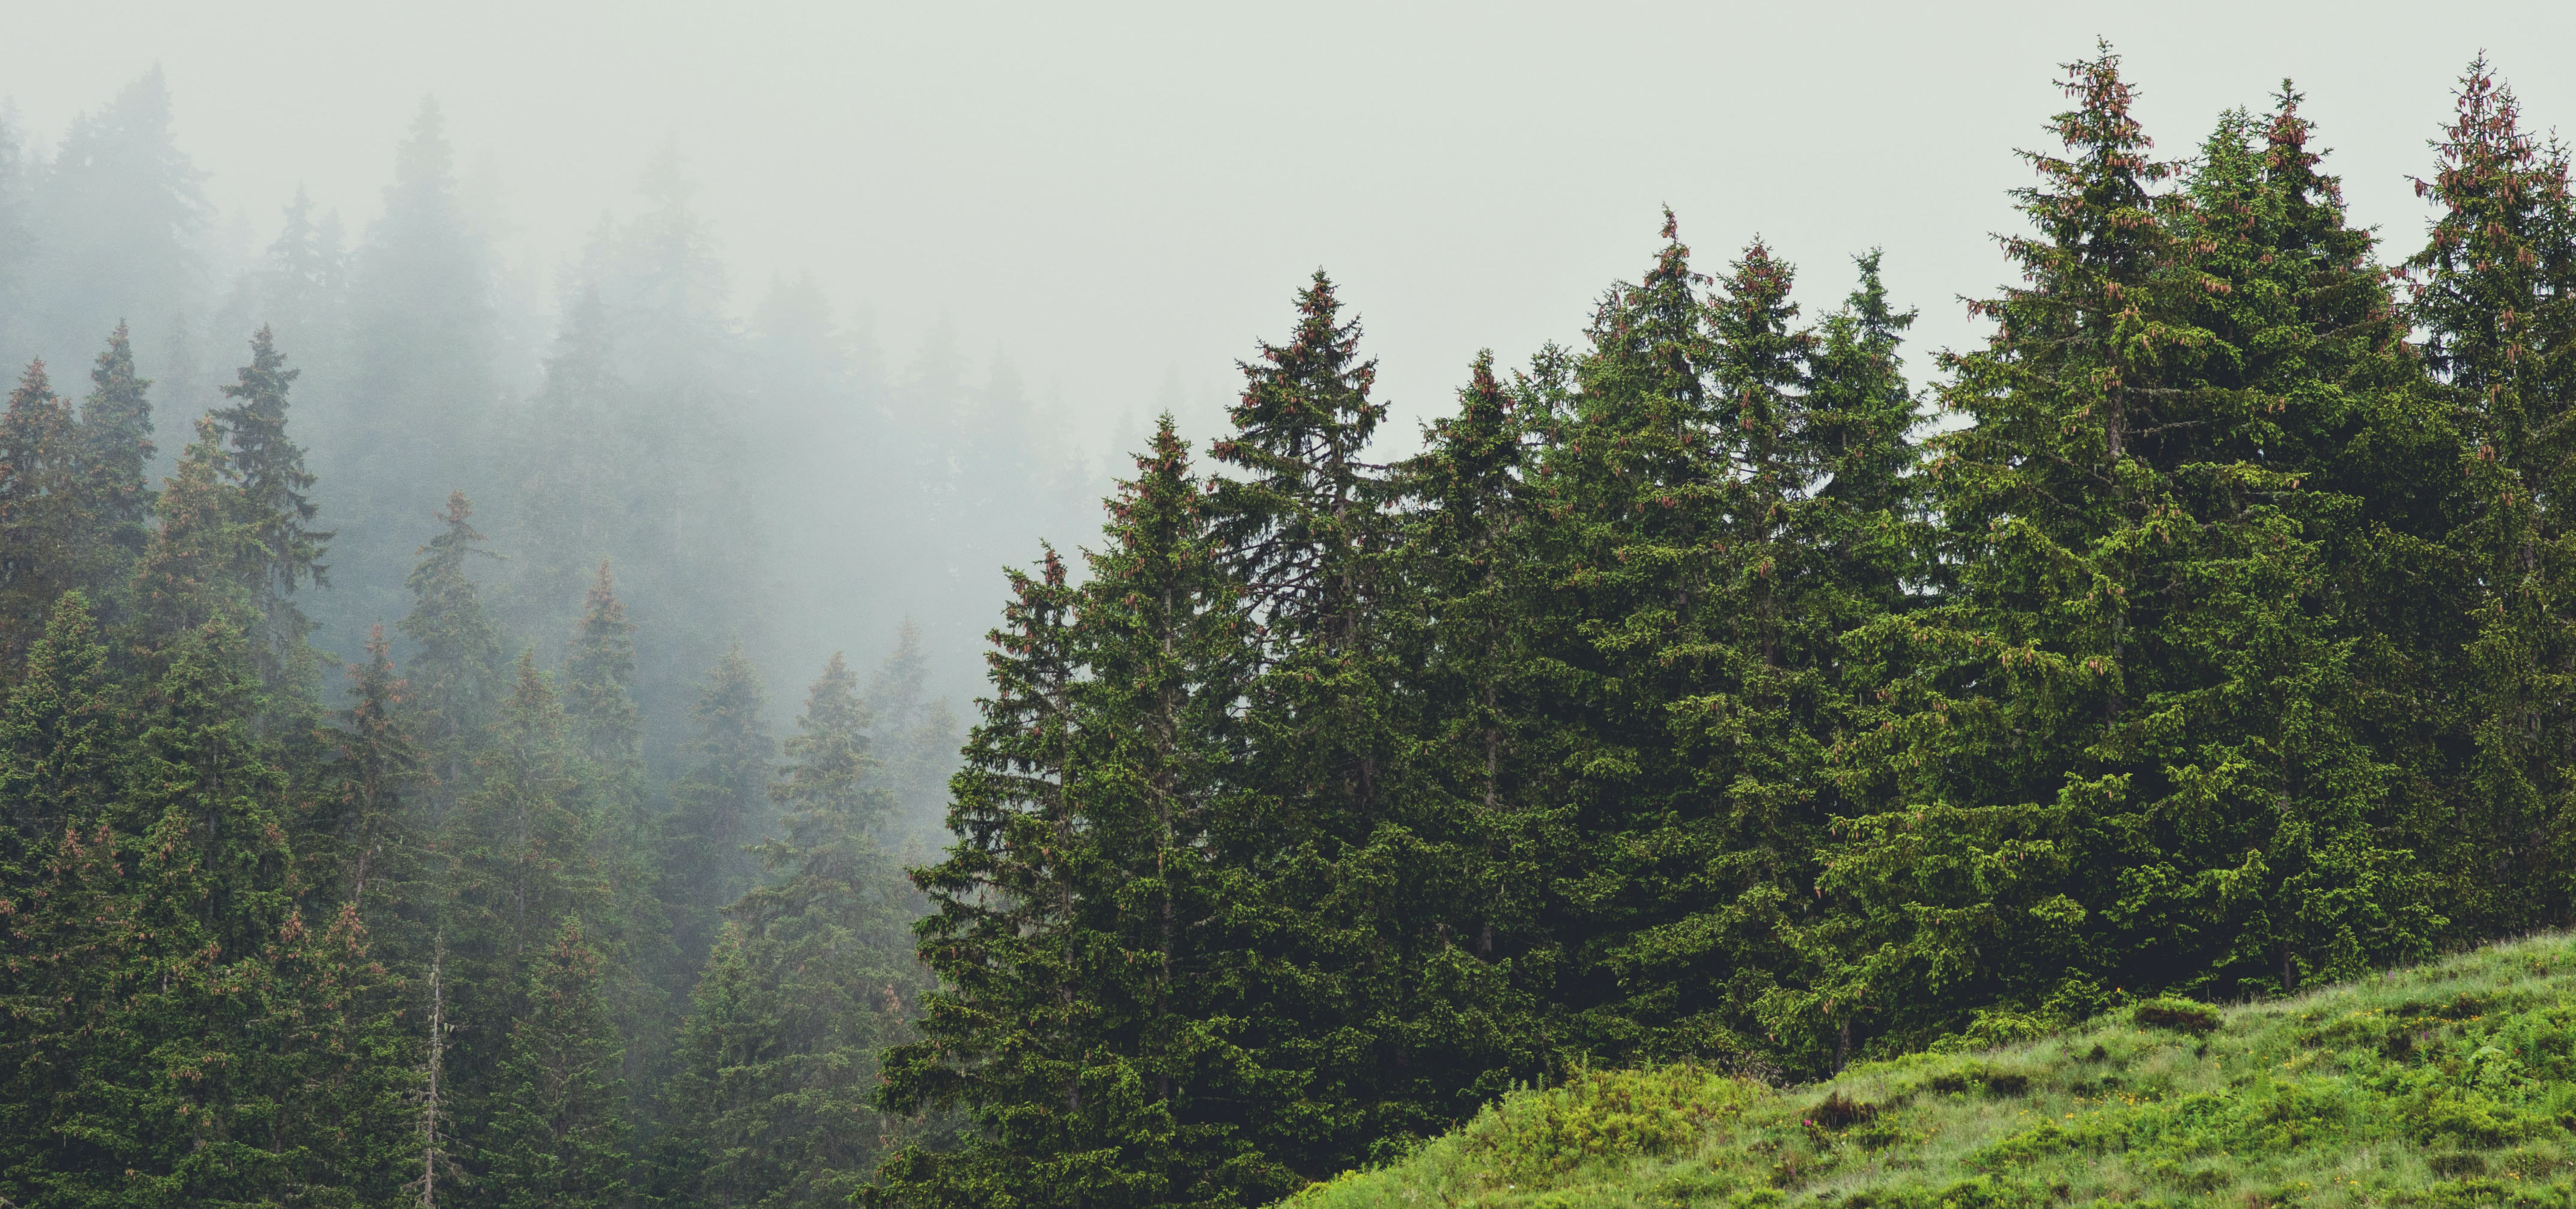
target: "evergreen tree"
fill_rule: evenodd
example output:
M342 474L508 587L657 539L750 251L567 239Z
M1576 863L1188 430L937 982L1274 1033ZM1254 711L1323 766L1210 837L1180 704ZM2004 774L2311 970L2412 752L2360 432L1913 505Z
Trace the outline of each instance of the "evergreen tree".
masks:
M1039 575L1009 571L1013 595L990 639L991 696L977 703L985 720L970 733L947 818L956 839L942 862L912 871L913 880L931 900L932 912L917 925L919 958L942 982L923 1004L920 1039L887 1051L879 1107L898 1115L957 1108L982 1128L953 1149L914 1145L885 1163L876 1195L883 1203L930 1206L982 1205L1006 1198L1031 1206L1157 1202L1158 1182L1139 1180L1111 1147L1127 1139L1094 1131L1098 1084L1086 1090L1085 1067L1101 1055L1093 1022L1097 989L1084 983L1083 957L1108 946L1077 908L1077 886L1094 832L1077 824L1070 794L1079 731L1071 695L1080 670L1073 614L1076 594L1051 550Z
M502 702L474 765L475 789L450 811L438 845L449 867L440 874L446 888L437 927L445 948L447 1012L456 1023L446 1060L460 1119L455 1131L483 1164L512 1153L510 1117L524 1088L512 1035L513 1025L549 1010L532 999L545 985L537 973L550 962L569 961L560 932L569 920L601 913L611 900L603 875L590 857L588 802L567 742L565 719L552 686L529 652L516 661L513 692ZM589 970L597 951L584 942L576 963ZM498 1199L511 1188L477 1183ZM597 995L597 985L584 981L582 995Z
M142 824L132 833L105 819L75 821L28 911L13 912L9 988L18 1005L8 1037L10 1077L30 1099L1 1166L11 1193L40 1204L259 1203L288 1188L322 1200L379 1200L391 1192L389 1157L400 1136L402 1068L390 1059L391 1004L353 911L317 932L294 907L282 796L285 778L255 734L260 692L243 635L225 617L164 643L142 703L132 794L121 811Z
M398 677L382 625L370 631L367 663L348 669L351 700L334 735L334 772L338 794L331 883L368 924L375 952L393 967L407 972L424 970L434 943L439 895L430 843L434 836L420 798L428 780L425 757L410 733L409 684Z
M1554 420L1564 395L1570 356L1551 345L1515 384L1496 378L1490 352L1477 356L1455 413L1426 427L1424 451L1401 470L1409 507L1400 559L1421 613L1403 648L1416 673L1407 687L1419 702L1421 792L1444 795L1470 819L1477 848L1461 872L1460 895L1476 909L1472 938L1459 941L1514 986L1516 1019L1500 1038L1518 1052L1497 1056L1487 1078L1535 1075L1549 1064L1548 1030L1528 992L1529 958L1546 947L1540 854L1531 841L1525 728L1533 716L1526 626L1536 585L1526 555L1531 534L1531 434ZM1490 1084L1472 1090L1489 1097Z
M71 409L53 393L41 361L29 365L0 414L0 672L13 677L30 644L43 632L46 612L63 592L92 581L87 564L99 556L79 482Z
M2347 233L2288 109L2257 151L2247 119L2229 119L2182 193L2161 193L2115 57L2070 66L2063 156L2030 156L2045 183L2020 194L2037 234L2007 242L2030 284L1982 307L2000 324L1986 350L1958 358L1946 401L1973 422L1936 440L1935 474L1960 580L1952 602L1891 621L1873 638L1891 673L1875 721L1849 748L1848 791L1883 804L1850 821L1819 891L1861 918L1845 1003L1905 1045L1953 1028L1990 1038L2099 1009L2115 986L2214 995L2294 986L2421 950L2438 930L2383 752L2357 727L2355 649L2369 635L2332 592L2342 573L2326 535L2360 510L2352 499L2302 487L2309 475L2356 486L2344 449L2385 457L2365 421L2404 412L2355 402L2386 383L2398 336L2360 261L2367 235Z
M1222 720L1248 671L1239 590L1222 574L1209 530L1210 506L1166 417L1134 480L1111 503L1104 550L1092 557L1092 581L1077 590L1051 555L1039 575L1013 574L1014 597L988 659L995 684L957 780L951 823L959 838L943 862L914 873L935 909L918 927L920 959L943 978L919 1025L924 1038L889 1052L883 1104L897 1112L957 1108L984 1128L955 1150L911 1148L885 1166L882 1198L904 1204L986 1204L1007 1196L1029 1205L1219 1205L1269 1196L1295 1182L1290 1169L1260 1148L1310 1073L1240 1044L1241 1006L1265 995L1266 955L1245 946L1234 910L1256 903L1260 884L1224 862L1246 858L1245 837L1224 831Z
M283 690L291 677L311 677L304 641L313 627L291 598L301 584L327 585L327 568L319 562L332 535L309 527L319 508L309 497L317 478L305 468L304 451L286 433L288 390L301 371L289 369L265 325L251 338L252 362L240 368L237 382L220 389L234 403L211 413L230 441L231 463L257 544L248 576L260 603L263 673Z
M2559 923L2576 911L2567 876L2576 859L2568 841L2576 818L2576 783L2562 755L2576 717L2569 704L2576 666L2566 620L2576 613L2576 530L2563 509L2576 442L2566 419L2576 407L2576 205L2569 198L2567 152L2521 129L2519 102L2481 58L2460 79L2455 118L2436 145L2436 170L2416 187L2437 208L2426 247L2407 262L2413 276L2411 318L2426 333L2425 360L2452 409L2463 446L2468 503L2450 542L2470 581L2460 602L2475 630L2463 653L2463 687L2471 700L2471 749L2461 787L2464 852L2476 862L2459 886L2459 908L2482 936Z
M452 492L442 522L445 529L419 550L422 558L406 580L415 602L398 627L419 648L410 663L411 700L420 717L413 730L439 783L460 791L471 760L509 687L501 637L484 612L479 591L466 572L469 558L494 556L480 547L484 537L471 526L472 505L462 492Z
M109 651L85 596L76 591L65 595L48 616L45 633L31 646L21 675L0 715L0 800L8 804L8 829L0 838L0 886L28 886L66 828L115 819L121 794L131 717L122 685L110 669Z
M1407 725L1395 618L1413 609L1395 569L1394 479L1365 456L1385 406L1369 398L1376 367L1359 356L1357 320L1344 320L1331 282L1320 272L1297 298L1299 322L1288 344L1263 346L1232 414L1234 432L1212 446L1215 458L1240 472L1216 483L1212 526L1227 573L1240 587L1257 665L1233 725L1245 750L1235 776L1242 791L1212 840L1229 866L1259 873L1262 905L1243 938L1267 966L1244 984L1247 1045L1281 1072L1300 1071L1299 1113L1246 1124L1274 1160L1311 1175L1337 1169L1411 1135L1435 1133L1474 1108L1464 1089L1484 1073L1493 1031L1480 980L1455 976L1457 940L1478 927L1477 911L1462 902L1460 872L1481 847L1473 816L1453 801L1414 792L1415 769L1403 756Z
M945 813L949 778L955 769L961 733L946 700L930 694L929 669L918 625L907 615L898 626L896 645L872 675L864 698L870 712L872 741L902 840L911 847L935 832L937 822Z
M128 328L120 322L90 374L95 387L83 402L75 427L75 451L83 506L99 547L93 577L86 586L99 606L109 617L116 617L135 564L147 548L154 495L145 474L154 456L152 410L146 393L151 383L137 374Z
M760 862L776 881L750 891L725 911L729 921L695 993L684 1042L685 1069L669 1086L674 1158L666 1163L693 1204L754 1206L844 1204L874 1167L892 1123L871 1110L878 1051L900 1038L906 1005L920 996L920 974L905 951L902 932L917 912L879 844L891 804L872 780L866 712L857 695L855 678L836 653L812 688L796 734L784 744L788 764L771 795L785 811L784 834L759 845Z
M507 1057L500 1073L498 1111L489 1125L488 1198L503 1209L602 1209L627 1203L629 1162L617 1036L605 1009L602 960L584 941L579 915L565 916L553 944L534 961L521 1010L510 1023Z
M342 586L316 601L330 632L349 644L373 621L403 611L402 572L413 560L416 503L456 489L488 500L489 471L465 457L466 450L489 448L489 409L500 396L490 250L466 213L440 108L427 98L394 153L394 177L385 190L383 209L349 258L345 370L312 432L315 463L335 468L319 504L335 518L333 562ZM415 686L426 692L429 679L415 667Z
M198 420L195 439L185 449L153 506L157 522L137 569L133 588L134 642L144 652L223 617L237 626L249 625L255 616L254 585L244 581L242 572L256 556L257 533L232 478L230 458L210 417Z
M1697 274L1668 214L1664 248L1639 282L1614 288L1600 306L1564 412L1550 421L1534 484L1532 560L1549 570L1527 621L1537 714L1527 739L1535 776L1532 839L1546 859L1545 937L1563 961L1546 993L1568 1017L1565 1047L1606 1057L1726 1057L1749 1049L1740 1018L1747 992L1758 995L1772 964L1738 965L1747 945L1766 943L1778 897L1714 871L1732 837L1723 776L1704 785L1684 744L1708 726L1767 730L1729 705L1711 710L1701 695L1738 687L1745 670L1735 628L1750 620L1738 547L1760 533L1737 509L1746 488L1733 471L1740 444L1713 422L1724 405L1713 376L1721 354ZM1740 408L1757 425L1780 400L1759 397Z
M167 79L157 66L123 87L107 105L74 119L28 196L31 240L27 284L31 315L21 355L83 348L127 315L166 319L195 310L205 296L200 239L211 210L202 190L205 175L177 145ZM182 319L165 328L175 352L185 349ZM185 389L188 376L165 371L160 377Z
M574 756L589 789L593 814L588 824L592 859L607 877L615 905L599 913L594 935L610 956L605 993L625 1038L624 1084L637 1101L632 1117L640 1129L655 1125L651 1111L659 1082L674 1060L671 1041L682 987L663 985L677 981L680 959L655 885L657 855L646 841L650 802L640 747L638 712L630 691L635 667L632 632L607 562L601 562L562 672L565 713Z
M761 837L771 816L767 806L773 744L762 721L766 691L758 672L736 642L712 668L697 703L697 763L671 788L672 810L663 822L662 891L684 972L701 968L720 930L720 909L754 885L758 868L747 847Z

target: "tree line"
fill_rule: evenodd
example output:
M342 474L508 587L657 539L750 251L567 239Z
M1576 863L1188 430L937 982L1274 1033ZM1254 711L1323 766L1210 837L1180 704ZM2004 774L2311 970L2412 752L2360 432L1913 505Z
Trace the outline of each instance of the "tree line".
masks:
M1815 1077L1858 1059L2025 1037L2149 993L2261 997L2570 917L2575 545L2562 506L2576 446L2576 226L2563 151L2535 139L2483 60L2469 68L2422 192L2435 212L2424 247L2392 265L2350 221L2295 92L2225 115L2188 160L2156 159L2109 50L2075 64L2006 251L2020 282L1973 304L1995 333L1917 390L1874 252L1833 311L1808 319L1790 266L1758 239L1706 272L1670 217L1645 272L1604 292L1585 337L1508 371L1484 355L1413 457L1372 460L1385 415L1357 322L1319 271L1202 456L1166 417L1111 498L1097 541L1014 572L947 807L946 851L902 868L896 804L945 771L953 748L909 633L869 687L835 655L776 744L759 671L719 639L677 742L642 724L635 634L608 562L515 632L486 601L494 559L463 491L421 527L406 575L363 589L403 608L343 665L315 648L308 606L349 589L287 403L297 378L269 328L156 488L147 387L121 328L76 406L33 364L0 414L0 690L0 1195L28 1205L1253 1205L1450 1127L1510 1085L1590 1064L1693 1060L1772 1079ZM577 298L545 388L615 397L584 327Z
M1694 1060L1772 1078L1815 1078L1856 1059L2025 1038L2148 993L2272 997L2442 948L2569 922L2576 863L2570 480L2576 466L2576 223L2563 148L2535 139L2483 60L2469 68L2420 193L2435 211L2425 245L2391 265L2351 222L2296 91L2226 114L2186 160L2157 158L2109 49L2066 69L2067 108L2014 200L2029 226L2001 243L2020 280L1971 306L1995 328L1918 393L1898 354L1912 317L1889 302L1872 252L1847 299L1811 320L1793 298L1794 269L1758 239L1709 272L1667 223L1646 272L1605 292L1583 341L1506 374L1484 356L1415 457L1372 465L1373 365L1326 276L1299 293L1296 327L1249 362L1230 428L1197 464L1168 423L1113 500L1097 547L1017 573L951 807L949 855L912 875L929 902L917 953L938 979L911 1039L887 1051L884 1108L962 1111L975 1128L895 1154L869 1197L890 1206L1255 1204L1443 1130L1513 1083L1591 1064Z

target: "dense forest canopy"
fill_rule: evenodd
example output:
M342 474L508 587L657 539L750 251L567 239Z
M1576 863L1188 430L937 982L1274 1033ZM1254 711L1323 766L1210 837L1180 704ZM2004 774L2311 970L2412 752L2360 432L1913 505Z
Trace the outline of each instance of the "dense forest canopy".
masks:
M645 172L641 213L602 225L542 309L495 262L434 104L403 135L381 217L352 233L298 197L262 259L214 295L189 260L206 207L156 71L46 147L0 130L0 348L22 360L0 433L0 1204L1251 1206L1449 1129L1511 1086L1591 1066L1690 1060L1773 1081L1828 1076L1854 1060L2023 1039L2149 995L2261 998L2576 917L2576 480L2576 217L2564 149L2538 137L2484 59L2468 67L2421 179L2422 235L2357 228L2296 88L2222 115L2178 156L2151 141L2108 47L2072 64L2001 248L2009 281L1969 304L1992 335L1907 377L1914 316L1862 250L1853 290L1821 303L1761 237L1706 255L1669 210L1636 275L1601 292L1588 328L1514 366L1478 356L1448 411L1400 458L1356 309L1320 269L1248 358L1221 429L1193 436L1166 414L1101 501L1006 370L971 390L946 352L890 377L841 337L811 280L781 282L735 324L726 276L675 152ZM785 591L869 599L877 631L819 641L771 605ZM992 627L970 717L934 670L962 618Z

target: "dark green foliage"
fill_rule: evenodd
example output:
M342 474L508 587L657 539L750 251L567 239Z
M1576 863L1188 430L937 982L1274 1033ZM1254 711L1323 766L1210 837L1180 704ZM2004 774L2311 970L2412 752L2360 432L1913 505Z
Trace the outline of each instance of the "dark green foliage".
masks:
M1247 963L1231 988L1244 998L1224 1009L1245 1021L1237 1041L1263 1069L1240 1123L1248 1140L1288 1170L1315 1175L1440 1128L1480 1098L1466 1089L1508 1058L1495 1010L1501 984L1458 946L1483 923L1469 870L1484 847L1474 811L1455 798L1415 792L1398 616L1412 605L1399 568L1396 478L1365 459L1386 405L1370 398L1376 365L1360 356L1358 320L1345 318L1333 285L1320 271L1297 297L1297 325L1286 344L1263 344L1213 456L1236 473L1213 483L1208 532L1245 622L1243 701L1218 731L1238 747L1206 843L1236 900L1224 914Z
M836 653L812 688L796 734L784 744L788 765L770 792L784 810L783 835L758 846L762 864L777 881L746 893L727 910L727 925L698 986L682 1043L685 1067L668 1087L670 1129L665 1165L683 1200L714 1205L774 1206L844 1204L873 1169L897 1123L872 1109L879 1051L901 1038L908 1006L922 994L921 974L906 950L904 928L917 913L880 846L890 803L874 782L866 715L853 676Z
M616 1034L605 1011L600 956L585 943L578 914L566 916L553 944L533 961L520 1012L513 1019L496 1090L497 1110L489 1124L485 1198L504 1209L602 1209L627 1203L629 1158Z
M267 326L252 336L252 363L240 368L237 382L220 389L232 403L209 414L227 435L232 463L254 543L253 565L245 571L260 604L263 671L273 679L294 674L294 664L312 627L291 599L300 585L327 583L327 569L319 562L332 535L309 526L320 510L309 496L317 479L305 467L303 449L287 436L288 388L301 371L289 369Z
M2413 637L2378 633L2370 589L2343 591L2425 527L2413 501L2385 501L2373 520L2399 535L2380 552L2336 535L2362 522L2363 465L2420 438L2399 429L2410 413L2386 287L2362 263L2368 236L2347 230L2289 101L2270 124L2230 116L2179 193L2153 190L2169 169L2150 160L2113 57L2070 67L2063 156L2032 155L2044 183L2021 194L2036 233L2008 244L2030 284L1982 306L2000 322L1988 349L1955 359L1945 401L1971 423L1936 439L1931 474L1958 580L1939 605L1874 625L1862 647L1886 669L1875 731L1848 745L1843 784L1861 802L1821 888L1852 919L1848 999L1903 1046L1981 1021L1972 1036L2007 1037L2037 1021L2089 1015L2114 985L2208 992L2283 990L2424 950L2442 929L2401 784L2402 742L2369 707L2371 660L2403 655Z
M21 676L0 713L0 800L8 804L8 831L0 837L0 856L12 886L34 875L42 854L72 826L94 823L110 815L128 770L122 767L133 726L130 701L109 666L109 652L86 598L75 591L56 603L44 633L28 651Z
M223 617L244 626L254 618L255 596L239 574L254 555L256 536L238 492L231 487L231 461L211 420L203 418L155 502L156 526L137 569L133 592L134 640L148 649Z
M987 655L995 687L969 740L949 819L959 838L941 863L914 871L934 910L918 926L920 959L944 984L925 1001L918 1040L888 1052L882 1105L896 1112L955 1109L980 1128L952 1149L916 1145L885 1165L880 1196L897 1204L1234 1205L1286 1187L1290 1176L1262 1153L1248 1117L1282 1107L1250 1103L1295 1077L1244 1043L1235 1021L1261 959L1218 930L1254 883L1223 867L1215 773L1224 753L1208 740L1245 668L1236 592L1217 568L1206 502L1167 417L1133 481L1116 498L1091 583L1075 589L1051 552L1036 575L1013 572L1014 597Z
M389 1195L404 1079L391 1054L392 1005L353 908L317 930L293 907L280 791L286 779L252 729L260 691L243 634L221 618L166 643L141 699L129 802L72 822L53 857L12 904L8 987L13 1003L6 1064L17 1126L0 1169L14 1199L61 1204L257 1204L282 1187L308 1187L345 1198Z
M43 629L45 612L62 592L91 584L97 577L87 565L103 552L93 533L75 446L76 436L70 407L53 393L42 362L29 364L0 414L0 668L13 670Z
M892 388L809 282L777 286L743 330L675 150L656 159L637 219L604 224L568 278L551 355L541 358L431 105L402 144L384 215L353 253L300 196L259 266L211 310L188 266L203 208L156 73L33 160L0 128L0 343L83 341L140 307L165 408L212 406L160 486L134 336L117 323L76 412L33 363L0 412L0 1193L6 1205L1235 1207L1271 1201L1354 1164L1397 1164L1311 1193L1318 1208L1393 1182L1428 1202L1544 1203L1649 1168L1656 1203L1849 1193L1854 1205L2363 1195L2218 1169L2231 1147L2288 1173L2329 1136L2372 1136L2434 1181L2364 1198L2459 1204L2542 1187L2576 1101L2548 1090L2564 1033L2512 986L2319 1018L2290 996L2431 951L2576 919L2576 525L2576 216L2564 150L2537 139L2481 59L2435 152L2428 243L2397 272L2350 217L2296 92L2223 115L2187 161L2156 161L2115 55L2077 61L2004 254L2017 280L1971 310L1995 326L1917 393L1877 252L1829 312L1766 241L1697 267L1670 214L1646 273L1603 294L1583 339L1507 372L1483 354L1415 452L1390 456L1360 327L1325 274L1305 283L1287 336L1261 345L1201 467L1166 415L1082 556L1014 572L971 731L942 698L975 563L1053 514L1067 456L1006 363L970 393L944 337ZM771 739L761 664L782 644L768 602L793 586L903 623L867 685L834 654L782 748ZM858 537L770 565L755 505ZM217 399L187 327L210 315L252 353ZM1957 1058L2103 1018L2088 1047ZM320 666L348 660L346 708L324 712ZM884 420L853 449L832 412Z
M2436 209L2427 246L2407 262L2412 275L2411 317L2427 334L2422 355L2451 411L2467 498L2448 544L2467 582L2444 596L2475 629L2460 655L2461 688L2472 702L2463 794L2470 806L2462 857L2512 874L2462 881L2460 910L2487 932L2565 921L2576 905L2567 888L2569 826L2576 788L2561 753L2576 717L2568 706L2576 655L2567 635L2576 533L2559 505L2571 484L2569 414L2576 404L2576 208L2569 198L2567 152L2521 129L2518 102L2480 59L2461 80L2456 118L2436 144L2435 174L2417 187Z
M95 573L86 588L100 603L122 601L134 565L148 544L154 494L144 472L154 456L152 409L146 393L150 383L137 374L128 328L119 323L90 374L95 387L82 403L75 429L76 456L80 478L78 489L96 534Z

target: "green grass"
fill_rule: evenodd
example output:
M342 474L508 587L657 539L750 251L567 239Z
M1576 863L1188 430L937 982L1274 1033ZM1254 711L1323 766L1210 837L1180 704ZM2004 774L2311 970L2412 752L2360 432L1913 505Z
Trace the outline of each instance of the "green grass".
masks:
M1655 1206L1981 1207L2063 1205L2397 1206L2576 1205L2576 935L2518 941L2280 1001L2217 1009L2173 999L2141 1003L2066 1033L1987 1052L1918 1056L1854 1067L1828 1083L1776 1089L1687 1067L1582 1074L1557 1087L1523 1091L1398 1163L1313 1186L1286 1202L1289 1209L1443 1209L1472 1206L1578 1209Z

